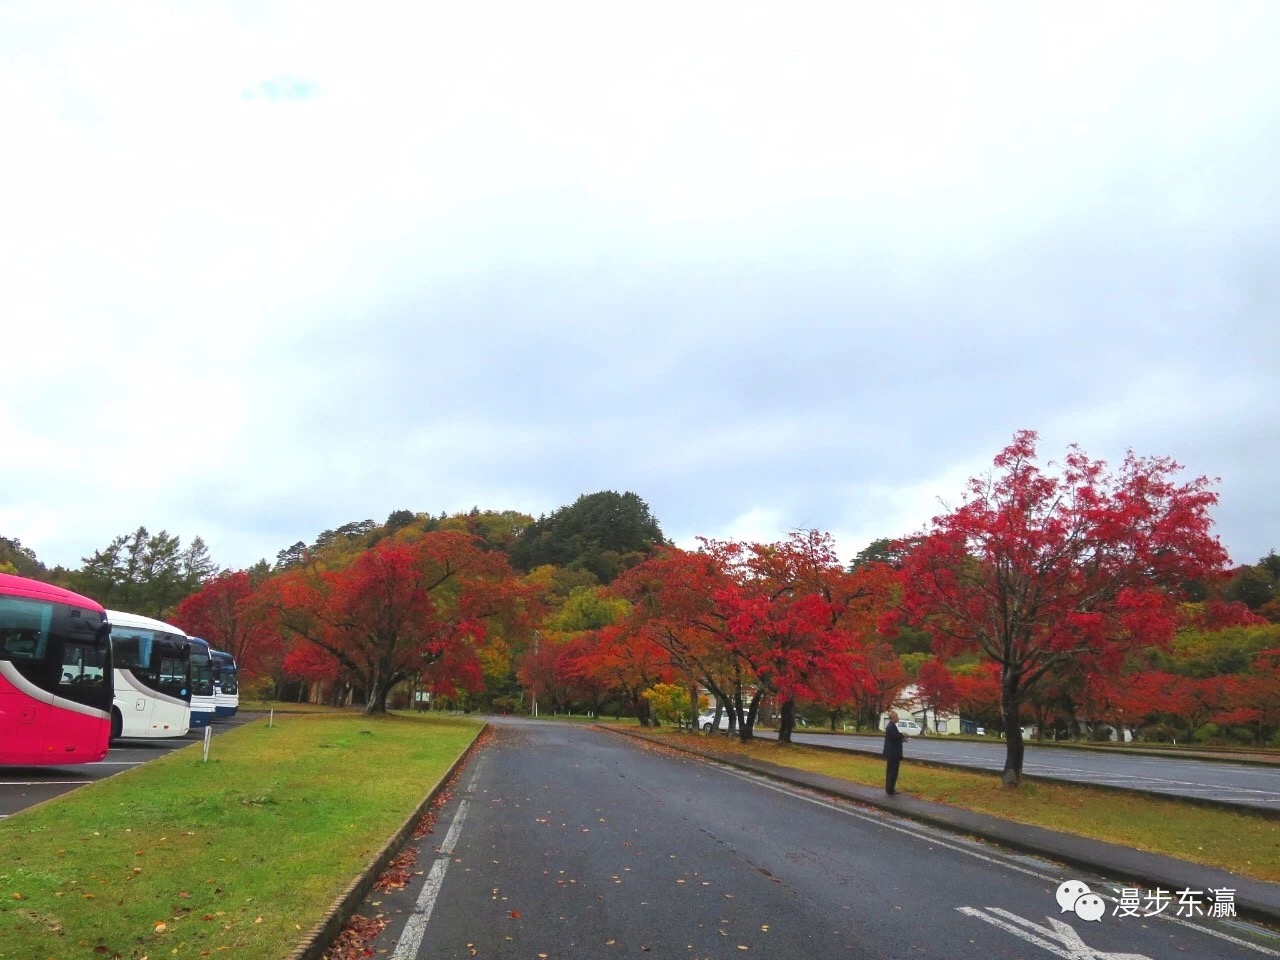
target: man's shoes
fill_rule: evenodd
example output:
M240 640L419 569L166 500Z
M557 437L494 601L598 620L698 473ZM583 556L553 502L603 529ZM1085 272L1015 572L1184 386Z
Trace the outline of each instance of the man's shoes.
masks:
M894 790L886 790L886 794L890 796L895 796L897 792Z

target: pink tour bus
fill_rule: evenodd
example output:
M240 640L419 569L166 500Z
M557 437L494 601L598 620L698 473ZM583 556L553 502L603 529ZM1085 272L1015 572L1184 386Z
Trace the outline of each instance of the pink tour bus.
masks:
M108 623L104 607L94 601L59 587L14 575L0 574L0 766L73 764L102 761L109 748L113 686Z

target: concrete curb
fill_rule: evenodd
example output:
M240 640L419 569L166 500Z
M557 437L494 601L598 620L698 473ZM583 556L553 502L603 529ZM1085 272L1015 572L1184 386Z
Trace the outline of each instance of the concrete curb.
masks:
M324 953L337 937L360 904L369 893L377 879L411 836L413 829L448 782L474 753L482 735L490 727L486 721L471 742L427 794L392 837L384 844L364 872L357 876L327 910L324 916L288 956L286 960L323 960Z
M1233 889L1238 916L1280 925L1280 884L1257 880L1220 869L1091 839L1009 821L901 794L890 798L882 790L760 761L751 761L670 742L635 730L601 725L597 728L663 746L697 757L761 774L782 782L861 804L949 831L973 836L1006 848L1051 859L1076 868L1099 872L1122 882L1174 891L1190 888L1206 892L1215 889Z
M1257 807L1208 798L1190 797L1142 790L1138 788L1110 784L1075 781L1064 778L1032 774L1023 774L1023 780L1047 784L1060 784L1121 794L1144 799L1155 798L1181 804L1256 817L1265 820L1280 821L1280 809ZM977 773L999 773L985 768L908 756L907 760L913 765ZM849 755L879 757L879 752L821 744L801 743L796 746Z
M1023 741L1026 747L1051 750L1076 750L1103 755L1138 756L1267 767L1280 766L1280 755L1273 758L1259 756L1257 751L1238 757L1228 752L1214 752L1210 750L1163 748L1157 745L1121 746L1083 741L1040 741L1031 739ZM856 732L834 732L824 729L818 731L811 727L802 731L798 729L793 732L818 733L824 736L858 738L880 742L884 733ZM978 738L963 736L931 734L929 739L944 739L957 742L985 744L1006 742L1001 738Z

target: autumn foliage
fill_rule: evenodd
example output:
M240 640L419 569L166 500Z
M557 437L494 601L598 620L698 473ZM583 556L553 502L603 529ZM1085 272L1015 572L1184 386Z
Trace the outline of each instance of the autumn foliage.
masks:
M175 622L190 635L204 638L216 649L232 654L241 673L248 675L262 675L279 667L283 654L283 640L271 621L270 612L263 603L248 573L225 571L205 582L201 589L185 598L178 606Z
M1048 734L1103 736L1122 728L1165 739L1221 737L1262 742L1280 728L1280 557L1229 570L1208 515L1218 499L1208 478L1180 479L1176 462L1128 455L1115 471L1072 446L1060 464L1039 464L1036 433L1023 430L930 526L901 539L878 539L843 565L829 533L801 529L770 543L699 538L694 550L671 547L639 497L602 492L539 520L514 511L472 511L450 517L395 511L384 526L365 520L324 531L310 547L300 542L278 555L276 566L210 576L171 616L181 627L236 655L244 678L270 678L279 692L367 704L369 712L385 711L392 693L432 692L435 701L494 710L615 712L651 724L710 707L729 714L733 732L749 740L759 723L773 726L786 744L798 719L871 728L889 706L909 706L923 722L963 719L964 730L985 727L1008 738L1005 781L1021 777L1023 726Z
M1023 769L1022 708L1029 693L1055 670L1074 660L1088 672L1110 673L1120 668L1126 654L1140 647L1168 645L1178 624L1180 592L1186 582L1211 579L1222 571L1228 556L1211 533L1209 510L1218 500L1205 477L1179 484L1174 478L1180 466L1166 458L1140 458L1130 453L1117 474L1072 447L1056 475L1036 466L1036 433L1022 430L995 460L992 473L971 480L963 504L933 520L931 529L914 541L900 571L903 619L928 630L940 655L975 651L999 665L1002 720L1008 741L1004 782L1018 783Z
M330 570L303 565L272 580L271 608L279 628L324 652L369 693L366 712L385 712L389 691L406 679L420 677L437 693L479 689L482 681L478 650L492 631L517 631L527 627L527 600L502 553L484 550L476 537L462 533L435 530L414 541L386 540L363 552L350 565Z

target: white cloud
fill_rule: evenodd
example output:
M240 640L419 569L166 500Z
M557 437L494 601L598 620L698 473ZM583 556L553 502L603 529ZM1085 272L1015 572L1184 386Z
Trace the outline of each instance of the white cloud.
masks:
M206 539L220 563L243 566L328 527L398 509L555 508L596 489L634 489L672 534L774 539L801 525L835 531L844 553L919 527L1022 427L1040 428L1046 459L1078 441L1090 455L1167 454L1223 481L1222 534L1239 561L1276 545L1266 500L1275 457L1257 430L1276 419L1277 190L1280 16L1271 5L1126 4L1106 12L994 2L954 9L835 4L654 4L630 12L578 1L546 6L275 3L196 8L110 3L0 13L0 103L11 145L0 182L0 310L9 318L0 440L22 475L5 490L0 533L20 537L47 562L70 564L139 524ZM131 456L166 465L134 476L118 465Z

